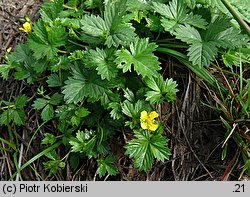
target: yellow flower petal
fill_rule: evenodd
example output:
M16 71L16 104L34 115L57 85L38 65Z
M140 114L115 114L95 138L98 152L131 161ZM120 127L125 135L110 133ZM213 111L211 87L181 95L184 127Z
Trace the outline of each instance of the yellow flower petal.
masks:
M12 49L12 47L9 47L7 50L8 53L10 53Z
M158 126L158 124L151 123L148 125L148 129L151 131L153 131L157 130Z
M158 117L160 115L155 111L153 111L149 113L145 112L147 111L142 111L141 113L140 120L140 124L142 129L147 129L151 131L155 131L158 127L158 125L154 119Z
M148 119L148 115L146 111L142 111L141 114L140 119L143 120L147 120Z
M155 111L153 111L149 113L148 117L150 120L154 120L154 119L159 117L159 114Z
M141 125L142 129L148 129L148 127L147 122L141 122Z
M24 23L22 28L20 28L18 29L27 33L31 31L32 30L32 26L30 22L26 22Z

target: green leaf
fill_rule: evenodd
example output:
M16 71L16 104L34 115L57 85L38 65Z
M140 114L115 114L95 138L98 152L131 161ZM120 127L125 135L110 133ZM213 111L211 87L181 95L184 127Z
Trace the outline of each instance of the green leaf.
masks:
M132 24L128 23L123 20L123 17L126 12L126 0L120 0L116 1L109 1L105 4L104 19L103 19L99 16L93 16L95 15L87 16L85 15L81 21L82 27L81 27L84 33L90 36L101 38L106 40L105 43L109 48L112 46L118 47L118 45L125 45L131 41L135 35L134 30L135 30L132 26Z
M45 107L45 105L49 102L45 99L41 98L37 98L34 102L32 106L36 109L39 110Z
M152 53L156 50L156 45L153 43L149 43L149 39L148 38L144 39L140 39L138 37L135 41L130 44L130 50L124 49L118 50L116 54L117 56L116 63L118 64L118 68L123 69L124 73L132 70L132 64L134 68L138 75L142 75L144 77L149 76L147 77L151 77L158 74L156 72L162 68L158 65L160 64L157 57Z
M72 145L72 152L83 152L85 144L85 141L90 139L90 135L86 132L85 132L78 130L76 134L76 138L70 138L72 139L68 142Z
M206 29L208 23L207 23L205 19L203 19L201 15L193 15L192 11L191 13L188 14L185 18L184 20L183 18L182 24L186 24L185 23L193 26L196 27L203 29Z
M51 144L51 145L55 143L56 142L56 138L53 134L47 133L45 133L44 136L45 136L41 143L42 144Z
M163 162L165 159L169 159L169 157L171 154L170 149L167 147L166 147L168 140L169 139L167 139L161 135L152 135L152 137L150 141L150 148L153 154L156 159Z
M66 103L76 103L83 100L86 96L92 99L98 100L102 97L104 93L108 91L108 87L106 81L101 80L95 72L84 69L80 69L79 67L74 67L72 68L73 74L74 75L64 82L66 84L63 88L64 99L66 100Z
M245 36L240 33L240 31L233 28L229 28L217 34L214 39L216 40L216 43L218 47L229 48L234 48L236 47L240 48L243 46L241 45L246 45L247 42Z
M193 27L192 27L189 25L181 25L175 30L174 34L178 40L179 38L180 40L189 44L198 43L196 42L201 42L202 40L202 39L199 32Z
M47 157L52 160L58 160L59 158L57 154L56 150L52 150L48 152L44 155Z
M135 160L134 163L135 167L139 169L140 171L143 170L146 172L148 172L152 166L155 157L157 160L164 161L165 159L169 159L169 155L171 155L169 148L167 146L168 139L159 134L151 134L149 131L145 130L137 130L139 131L135 131L135 135L136 139L130 140L126 146L125 145L126 150L125 154L128 155Z
M105 79L110 80L115 77L117 76L118 70L114 62L114 48L107 49L103 50L103 49L96 48L96 50L89 50L89 51L86 58L87 64L91 66L95 66L97 71L98 71L98 74L101 75L101 79Z
M141 111L150 109L149 105L147 104L148 103L142 100L139 100L135 103L133 103L127 100L125 100L122 105L122 112L126 115L133 118L139 118L140 114Z
M160 13L163 17L161 20L162 24L166 31L170 31L171 32L177 28L182 24L187 24L204 29L206 28L207 22L199 15L193 15L193 13L188 14L187 5L184 0L173 0L169 2L169 6L162 3L157 2L153 2L153 7L156 12Z
M79 126L79 125L81 122L81 118L77 116L72 116L70 120L70 121L73 127L75 124L75 126Z
M97 156L95 148L97 143L97 139L94 131L90 130L85 130L85 132L79 131L77 132L76 137L77 138L71 138L69 142L71 144L72 148L72 152L76 152L85 153L89 158Z
M149 133L150 132L145 130L141 130L139 131L135 131L135 136L137 139L130 140L126 146L124 147L127 149L125 153L125 154L130 156L130 157L134 158L135 161L134 162L135 167L139 169L140 171L143 170L146 172L148 172L152 166L154 159L153 154L150 148L150 140L151 134Z
M102 0L87 0L83 3L90 9L93 9L98 7L102 5Z
M57 54L58 48L59 47L65 44L66 42L67 35L65 29L62 27L56 26L50 27L46 26L44 22L40 20L34 25L34 32L30 33L29 36L28 40L28 44L30 48L34 53L34 56L36 59L40 59L44 57L48 57L46 58L51 59Z
M172 102L175 100L175 96L178 91L176 82L171 79L166 79L165 81L161 75L158 75L158 77L150 78L145 78L144 82L152 90L148 91L147 92L145 96L146 96L146 100L150 101L151 104L160 103L161 103L166 100L168 102Z
M71 151L74 152L83 152L84 146L86 144L82 143L79 143L79 141L70 140L69 142L72 147Z
M97 174L101 177L100 178L104 176L107 172L110 175L115 175L119 173L118 169L117 168L114 164L115 160L115 157L112 155L108 155L105 159L101 158L102 159L97 160L98 164Z
M27 44L18 44L16 48L16 51L11 53L10 55L10 59L13 63L13 61L20 63L18 62L24 62L31 61L35 60L32 58L31 60L31 52Z
M49 175L47 176L51 176L53 174L58 173L56 172L60 169L58 168L62 168L62 170L65 166L65 162L63 162L59 160L49 160L51 161L43 162L43 164L45 168L45 170L49 170Z
M14 124L18 126L24 125L25 121L25 114L23 110L18 109L12 110L14 109L10 109L6 110L1 114L0 121L2 125L6 125L10 124L10 123L12 120Z
M110 35L108 36L106 41L105 44L110 48L112 46L118 47L120 45L125 46L131 42L134 38L137 35L134 32L135 29L131 26L133 25L129 23L125 24L121 24L114 27L113 28Z
M23 95L18 95L20 96L17 96L16 100L14 104L15 104L16 108L23 108L27 103L29 98L27 96Z
M1 125L6 125L10 124L10 123L13 118L13 114L14 110L13 109L10 109L6 110L2 113L0 117Z
M13 113L13 121L15 125L20 126L25 124L25 112L22 110L16 109L18 110L14 110Z
M191 46L188 50L189 51L188 53L189 59L194 65L198 65L199 67L203 66L207 66L209 65L211 60L214 60L215 56L217 53L216 43L212 41L208 42L206 42L196 43L192 45Z
M244 20L246 20L249 24L250 22L250 4L248 0L228 0L237 10L240 14Z
M112 110L110 111L110 115L114 120L118 120L123 117L122 113L122 109L120 104L117 102L110 102L108 106L109 110L111 108Z
M53 74L49 75L47 80L46 81L49 87L61 87L62 85L62 83L58 75L56 74Z
M177 21L181 20L186 16L187 12L186 7L187 7L184 1L182 0L173 0L169 2L169 5L166 5L162 3L157 2L153 2L153 7L155 10L157 12L166 17L170 19L175 19Z
M100 16L98 16L90 15L92 16L84 15L80 22L81 22L81 28L85 34L95 37L104 37L105 33L109 31L108 27L105 22Z
M11 64L0 64L0 72L3 78L3 79L7 80L8 79L9 71L13 68Z
M213 22L212 20L208 27L206 31L205 32L204 40L207 41L215 40L215 38L219 33L224 31L229 28L230 21L229 20L227 17L217 17Z
M54 110L52 106L53 105L47 104L44 108L41 113L41 118L42 116L43 121L47 121L51 120L54 116Z
M126 7L127 0L119 0L115 1L108 1L105 6L104 18L105 22L109 28L109 30L108 35L105 43L109 48L112 46L118 47L120 45L126 46L135 36L134 30L135 30L131 23L128 23L123 20L124 15L126 14L126 10L127 6Z
M39 12L40 13L42 18L44 21L49 23L52 24L55 19L58 18L59 13L64 9L62 5L61 1L56 1L54 2L47 2L43 4L42 5L42 6Z
M50 99L50 103L53 105L57 105L62 101L63 97L63 95L58 93L56 93L52 95Z
M87 116L91 113L88 111L89 110L83 107L80 107L76 112L75 110L75 114L79 117L82 118Z
M135 102L135 98L134 94L130 89L126 88L124 91L124 96L127 100L131 102Z
M46 68L46 62L36 60L33 56L33 54L28 45L29 44L19 44L17 47L16 51L12 53L9 55L11 67L9 68L15 68L16 72L14 74L15 79L20 80L27 78L28 83L34 82L38 77L38 73L39 73L43 72Z

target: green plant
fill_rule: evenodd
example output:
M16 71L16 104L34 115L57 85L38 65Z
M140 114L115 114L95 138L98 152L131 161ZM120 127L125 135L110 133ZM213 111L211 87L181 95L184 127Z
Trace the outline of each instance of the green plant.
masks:
M230 173L238 162L241 155L244 163L243 170L239 177L241 177L245 171L249 172L249 133L248 129L249 109L249 81L243 76L243 72L248 72L249 56L249 36L243 34L246 33L249 35L249 26L245 23L243 19L247 20L248 17L238 14L228 1L199 1L171 0L167 5L159 2L153 2L152 8L161 15L160 22L164 29L163 33L168 32L176 39L163 38L156 41L159 45L157 50L162 53L170 55L177 59L200 77L217 92L211 95L217 103L215 111L219 111L223 113L221 119L227 130L225 134L225 141L223 145L222 157L223 161L227 156L228 140L231 136L238 148L225 173L222 179L227 179ZM221 73L220 77L226 80L225 84L220 82L206 68L212 66ZM222 72L220 67L214 65L213 60L221 58L229 70L224 69ZM234 65L239 67L239 74L236 74L231 71ZM225 71L229 76L234 75L234 80L228 81L224 74ZM238 8L243 6L240 1L233 1L234 5ZM239 24L237 25L232 21L235 18ZM243 64L247 65L244 71L243 70ZM241 34L240 25L244 31ZM185 49L188 54L183 54ZM184 46L183 42L189 44ZM219 98L215 95L219 94Z
M55 131L61 134L45 133L41 144L47 148L16 170L18 173L38 158L45 155L47 160L43 163L50 176L65 167L65 163L69 161L73 170L77 169L80 158L93 159L97 162L97 173L101 177L107 173L114 176L119 172L115 164L115 158L110 149L110 140L121 131L121 127L128 126L126 130L134 130L136 139L129 141L125 147L129 156L135 158L135 166L140 170L148 171L152 165L153 161L152 154L157 159L162 161L169 158L170 152L167 146L168 139L163 133L163 126L152 134L139 128L140 113L144 110L150 111L155 109L155 104L160 104L164 102L174 102L177 90L177 83L171 79L164 79L160 72L161 68L159 58L154 54L157 46L150 37L139 34L139 23L146 14L139 17L133 13L140 10L131 7L132 2L124 0L112 1L69 1L65 4L63 0L57 0L44 4L40 10L41 18L36 22L32 23L32 31L27 33L27 43L18 45L16 51L6 55L6 64L0 66L0 72L6 80L12 70L15 80L25 80L31 87L38 87L35 95L21 96L17 97L15 102L6 104L2 107L3 112L0 116L3 126L12 122L18 126L25 124L25 114L22 108L28 103L32 108L34 113L38 114L42 123L41 127L45 126L53 121L55 125ZM144 150L143 154L151 159L146 161L142 158L140 163L134 152L140 153L147 146L151 149ZM50 147L56 148L62 142L64 146L63 157ZM142 139L142 135L149 141L148 145ZM131 146L136 142L139 146ZM38 129L31 139L37 134ZM146 32L150 33L149 27Z
M7 127L11 142L0 138L1 142L12 148L15 152L15 161L17 157L19 146L18 140L13 137L11 129L25 125L27 119L26 108L32 109L32 113L39 116L38 122L42 122L32 136L28 145L28 149L34 137L41 128L49 125L54 129L43 134L44 138L41 143L44 150L19 167L15 162L16 172L12 177L41 157L46 156L44 164L45 169L49 171L49 176L64 168L68 161L72 170L76 170L82 160L91 159L95 161L97 167L96 172L101 178L106 174L115 175L119 172L116 163L116 153L112 151L111 146L119 146L111 142L125 130L125 134L132 135L132 139L122 144L126 154L134 161L134 165L137 169L148 172L152 166L155 159L162 161L169 158L171 151L168 147L169 140L164 131L164 127L157 117L156 106L168 102L174 102L178 91L176 82L163 72L166 55L172 56L205 81L221 98L214 97L218 104L216 109L224 113L222 120L227 128L226 139L231 136L231 132L238 128L238 133L232 132L235 142L241 149L236 155L238 159L241 152L245 163L242 173L249 170L249 163L247 159L249 152L249 133L244 133L242 129L249 117L249 82L243 77L241 63L249 64L249 37L240 31L240 27L233 19L221 0L150 0L146 1L136 0L70 0L66 3L62 0L44 3L40 10L40 19L32 24L26 31L27 35L27 43L16 46L16 51L5 55L6 64L0 65L0 72L6 81L11 74L15 80L23 80L36 92L32 95L28 92L15 98L11 96L9 101L1 100L0 105L1 109L0 119L2 126ZM230 69L239 62L240 70L239 79L226 86L214 77L207 68L212 66L218 68L214 65L215 60L222 62ZM247 13L238 0L230 0L241 14L237 21L249 20ZM53 150L59 146L64 148L61 152ZM221 157L226 158L226 147ZM243 123L236 122L244 118ZM229 146L226 140L225 147ZM227 98L229 92L231 97Z
M224 137L224 141L222 147L223 148L221 157L223 161L227 155L229 145L232 147L231 140L235 143L237 148L234 156L231 160L222 178L222 179L226 180L234 168L239 162L239 158L241 155L244 165L240 174L239 179L246 170L250 174L249 158L250 160L250 140L249 129L250 105L250 84L249 80L244 81L242 73L239 74L235 80L228 78L224 75L223 71L221 71L223 77L226 82L226 85L229 90L228 94L219 93L221 94L210 93L216 102L215 108L221 115L221 120L227 130ZM239 66L242 67L242 65Z

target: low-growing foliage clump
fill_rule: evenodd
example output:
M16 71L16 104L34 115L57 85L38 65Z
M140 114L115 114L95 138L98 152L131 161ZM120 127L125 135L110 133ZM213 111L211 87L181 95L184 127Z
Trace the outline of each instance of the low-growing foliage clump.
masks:
M125 135L132 132L133 139L126 139L123 145L125 150L124 154L131 158L138 170L148 172L151 168L155 160L162 161L170 158L171 151L168 145L169 139L165 132L164 124L159 120L160 112L157 107L166 102L170 103L175 101L178 90L177 82L163 72L164 68L165 55L174 57L200 77L224 98L228 91L228 87L224 87L207 69L214 60L221 58L226 65L230 67L237 61L237 53L242 54L242 60L250 58L245 51L249 50L249 37L241 32L240 26L236 23L221 1L175 0L151 0L146 1L136 0L98 0L94 1L70 0L66 2L62 0L56 0L43 4L40 10L40 19L36 22L26 21L20 29L27 33L27 43L16 46L16 51L5 55L6 64L0 66L2 77L7 80L11 73L16 80L24 80L31 88L36 88L36 92L32 96L29 92L0 102L1 109L0 122L2 126L6 126L11 138L11 142L1 139L3 143L7 143L17 155L18 151L11 128L24 126L27 120L26 108L32 108L32 113L39 115L40 127L53 124L57 132L50 132L44 133L44 139L40 142L44 147L43 151L29 160L21 167L16 166L16 174L42 156L49 158L43 164L49 175L55 174L59 169L64 169L68 161L72 170L76 170L84 159L94 159L97 164L97 174L102 178L105 174L112 175L117 175L119 171L116 165L116 156L111 148L118 135ZM249 119L249 97L250 93L249 82L240 83L240 93L231 95L231 104L236 102L237 109L232 106L229 111L223 110L229 103L228 98L218 103L229 122L222 118L228 130L225 136L229 133L235 123L234 110L241 109L243 114L239 117ZM249 170L249 132L240 133L244 139L239 139L237 134L233 135L238 145L242 148L243 158L245 162L244 171ZM57 146L64 146L64 155L61 159L57 151ZM39 129L38 127L32 136L31 141ZM226 151L224 147L223 154L224 160Z

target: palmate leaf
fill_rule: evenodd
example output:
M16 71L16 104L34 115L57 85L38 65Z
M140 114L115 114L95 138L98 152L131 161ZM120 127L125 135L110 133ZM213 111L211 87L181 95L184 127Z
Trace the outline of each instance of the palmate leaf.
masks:
M208 42L204 42L196 43L192 45L191 46L188 50L189 51L187 55L189 56L189 60L195 65L202 66L206 66L210 64L210 61L214 60L214 59L217 54L218 49L216 47L216 43L212 41Z
M122 24L119 24L113 27L112 28L109 35L106 40L105 44L109 47L113 46L117 47L120 45L125 46L133 40L136 35L134 32L135 29L134 28L131 23L126 23Z
M115 161L115 157L113 155L109 155L105 158L106 159L102 158L98 160L97 159L98 166L97 173L100 177L100 178L104 176L107 172L110 175L115 175L119 173L119 172L116 166L114 165Z
M73 76L66 80L65 83L66 84L63 88L64 99L66 100L66 103L76 103L83 100L86 97L88 97L95 100L99 100L103 95L104 93L108 91L108 86L106 81L100 79L96 72L82 68L80 69L79 65L74 67L72 67Z
M201 15L193 15L192 11L191 13L190 13L187 15L186 16L183 20L182 23L185 24L185 23L193 26L196 27L203 29L206 29L207 24L208 24L205 19L203 19Z
M0 64L0 74L2 75L3 79L7 80L9 75L9 71L14 68L13 67L11 64Z
M38 78L37 75L38 73L42 73L46 68L46 64L45 62L41 60L37 60L33 57L33 53L29 47L28 44L18 44L17 47L16 51L10 54L9 56L11 64L11 66L6 68L6 69L15 68L16 72L14 74L15 79L20 80L27 78L27 82L30 83L34 82Z
M48 102L46 99L42 98L37 98L34 102L32 106L36 109L39 110L45 107Z
M162 3L157 2L153 2L153 7L156 12L160 13L163 17L161 20L162 24L166 31L170 31L171 32L176 29L179 25L183 24L187 24L204 29L206 28L207 22L199 15L193 15L192 13L188 14L187 3L183 0L173 0L169 2L169 6Z
M119 47L117 46L122 45L124 46L128 44L134 38L136 34L134 32L135 30L131 23L124 21L123 16L125 15L126 11L126 0L119 0L115 1L109 1L105 4L104 17L103 19L99 16L90 15L90 16L85 15L81 21L82 26L81 27L84 33L90 36L96 37L97 38L101 38L105 40L105 46L106 44L109 48L112 46Z
M9 109L7 110L6 110L2 113L0 117L0 121L2 125L7 125L11 123L12 120L14 124L18 126L24 125L25 121L25 112L21 109Z
M143 170L146 172L148 172L152 166L155 157L158 160L163 161L169 158L169 155L171 155L170 151L166 145L167 145L168 140L159 134L151 134L149 131L145 130L137 130L139 131L135 131L135 135L136 139L130 140L126 146L125 145L126 150L125 154L131 156L129 157L134 158L134 163L135 167L139 169L140 171Z
M126 115L133 118L139 118L140 112L144 110L149 110L150 108L148 104L146 104L148 103L142 100L138 100L137 102L133 103L127 100L125 100L122 105L122 112Z
M201 36L198 30L197 30L193 27L189 26L191 25L185 24L187 25L182 25L177 28L176 29L174 33L174 34L178 40L179 38L180 40L189 44L198 43L196 42L201 42L202 40Z
M89 68L90 67L96 67L96 71L97 70L99 75L101 75L101 79L105 79L110 80L115 77L117 76L118 70L114 62L114 55L115 49L113 48L108 48L104 50L102 49L96 48L96 50L91 50L90 49L86 55L85 61Z
M240 34L240 32L233 28L229 28L229 22L227 18L219 17L209 25L207 29L200 32L195 28L188 25L180 25L173 33L177 39L192 45L188 48L188 52L189 60L195 65L202 66L206 66L210 64L210 61L214 60L214 59L217 54L218 48L222 47L223 48L229 48L240 47L247 44L247 40L244 35Z
M199 32L193 27L189 25L181 25L176 29L174 33L176 37L184 42L186 42L189 44L193 44L189 47L188 52L189 60L195 65L201 66L205 66L209 65L210 61L214 59L216 54L217 54L217 50L216 43L212 41L204 41L201 36Z
M58 48L66 43L67 34L64 28L65 27L54 26L50 27L46 27L45 23L41 20L34 24L34 32L30 33L28 39L28 44L30 48L34 53L34 57L38 59L45 57L49 58L47 59L52 59L56 54L58 50Z
M117 57L116 62L118 64L118 68L122 69L124 73L132 70L132 64L134 68L138 75L142 75L144 77L151 77L158 74L157 73L159 72L156 72L162 68L158 65L160 64L157 57L152 53L156 50L156 45L153 43L149 43L149 38L143 39L136 38L136 40L130 44L130 50L124 48L116 52Z
M154 8L156 12L160 13L161 15L166 17L170 19L176 19L174 20L178 21L182 19L186 16L187 13L186 6L185 2L182 0L173 0L169 2L169 5L166 5L162 3L157 2L153 2L153 8Z
M27 103L29 98L27 96L23 95L19 95L18 97L17 95L15 102L14 103L17 109L18 107L19 109L24 107Z
M47 2L43 4L39 12L43 20L43 21L48 22L52 24L55 19L58 18L59 13L64 9L62 5L64 3L61 1L54 1L56 2L52 1L54 2Z
M118 0L116 1L108 1L105 6L104 17L105 22L109 28L109 35L105 43L108 47L114 46L117 47L120 45L126 46L128 43L132 41L136 34L134 33L135 29L132 25L131 23L125 22L123 18L126 13L127 5L127 0Z
M227 48L232 48L239 47L239 48L243 47L241 46L246 44L246 39L244 35L240 33L240 31L233 28L229 28L217 34L214 39L216 40L216 45L220 47Z
M105 32L108 32L109 30L109 29L104 20L99 16L89 15L84 15L84 16L81 20L81 27L84 32L85 33L94 37L99 37L104 36Z
M13 103L6 102L5 104L8 105L13 105L14 103L14 107L13 108L9 108L3 112L0 116L0 123L3 125L7 125L11 123L12 121L15 125L19 126L24 125L26 116L24 111L23 108L27 104L28 100L28 97L24 95L19 95L18 97L17 95L15 102Z
M230 22L229 18L225 17L217 17L216 19L209 24L207 30L205 32L204 40L207 41L214 40L217 35L221 32L222 32L227 29L229 28L229 22Z
M54 110L52 105L51 104L47 104L43 109L41 113L41 118L42 116L43 121L47 121L51 120L54 116Z
M166 100L168 102L173 102L175 99L175 95L177 91L178 93L177 85L175 81L172 80L174 79L166 79L165 81L161 75L158 75L158 77L155 77L151 79L149 78L145 78L144 83L152 90L147 91L146 95L146 100L150 101L151 104L160 103L161 103Z
M140 171L143 170L146 172L150 170L154 161L153 153L151 152L150 148L150 144L149 139L150 141L150 135L149 131L141 130L139 131L135 131L135 136L137 139L130 140L126 146L125 147L126 150L125 154L130 156L130 157L135 159L134 163L135 167L139 169Z
M167 144L169 140L161 135L152 135L150 146L150 148L155 158L160 161L164 161L165 159L169 159L169 157L171 154L171 153L170 149L166 147L166 143Z

